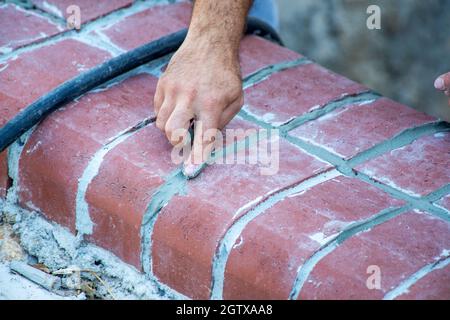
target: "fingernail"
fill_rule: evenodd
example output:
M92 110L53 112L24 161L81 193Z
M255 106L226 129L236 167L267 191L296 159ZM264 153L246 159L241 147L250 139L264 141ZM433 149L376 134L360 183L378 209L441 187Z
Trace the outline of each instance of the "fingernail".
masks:
M188 164L183 167L183 173L186 178L191 179L195 178L200 172L200 168L201 166L193 164Z
M187 164L183 166L183 173L186 177L190 177L195 171L195 166L191 164Z
M192 179L198 176L202 170L204 166L204 164L199 165L191 164L185 164L183 167L182 171L184 176L189 179Z
M445 89L445 83L443 79L439 77L435 82L434 85L436 89L441 90Z

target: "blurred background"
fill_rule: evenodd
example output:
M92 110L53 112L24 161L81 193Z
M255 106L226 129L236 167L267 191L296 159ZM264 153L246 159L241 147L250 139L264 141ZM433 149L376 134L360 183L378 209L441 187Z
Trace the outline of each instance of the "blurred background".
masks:
M288 47L349 78L362 83L380 93L391 98L443 119L450 121L450 107L445 96L434 89L434 81L441 74L450 71L450 0L298 0L278 0L282 37ZM369 30L366 26L368 6L374 4L381 7L381 30Z

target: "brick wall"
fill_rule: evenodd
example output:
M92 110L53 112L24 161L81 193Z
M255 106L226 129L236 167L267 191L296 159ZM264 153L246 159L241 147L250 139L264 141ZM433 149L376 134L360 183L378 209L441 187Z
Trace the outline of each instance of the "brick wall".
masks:
M168 59L153 62L130 73L119 81L88 93L50 116L12 148L21 152L7 158L5 151L0 156L0 197L15 193L8 201L15 201L23 208L35 211L95 244L112 252L125 262L190 298L261 299L407 299L450 298L450 130L447 124L383 97L356 83L332 72L291 51L254 36L247 36L241 44L241 64L244 77L246 105L228 128L280 129L280 169L277 175L263 176L256 165L242 164L207 167L197 179L187 182L170 159L171 148L163 134L155 127L152 102L158 76ZM63 18L67 1L32 1L36 6L26 9L10 4L0 6L0 104L0 126L12 118L21 109L62 82L120 53L187 26L190 14L190 3L111 1L107 2L78 1L87 14L80 32L67 30ZM370 290L366 284L370 265L381 269L381 288ZM8 163L18 171L8 177Z

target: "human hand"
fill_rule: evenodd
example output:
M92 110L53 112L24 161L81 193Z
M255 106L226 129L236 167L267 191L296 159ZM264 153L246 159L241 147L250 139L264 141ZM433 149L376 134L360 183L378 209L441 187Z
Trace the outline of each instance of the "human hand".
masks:
M185 161L184 172L188 176L196 171L198 166L206 162L215 144L209 139L216 134L203 134L208 131L220 130L226 126L239 111L244 101L238 54L238 48L230 48L226 42L214 42L209 36L198 36L188 35L184 43L172 58L164 74L158 83L154 99L155 110L157 117L156 126L165 133L172 145L177 145L186 138L192 120L196 121L192 151Z
M445 93L449 98L449 107L450 105L450 72L449 72L437 78L434 84L435 88L439 90L444 91Z

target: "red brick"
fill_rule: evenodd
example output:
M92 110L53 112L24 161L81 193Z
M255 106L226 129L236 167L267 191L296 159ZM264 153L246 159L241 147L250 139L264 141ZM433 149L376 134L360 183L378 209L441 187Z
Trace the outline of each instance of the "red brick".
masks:
M316 64L309 64L290 69L274 74L266 80L245 90L246 105L245 109L264 121L273 125L281 125L295 118L311 111L322 107L332 100L364 91L368 90L362 86L332 72Z
M298 267L327 241L339 233L352 222L366 219L387 208L402 205L399 201L393 199L378 189L358 180L341 176L322 183L304 192L287 198L275 205L251 222L243 231L230 253L226 269L224 288L224 299L287 299L295 279Z
M37 7L49 13L61 18L66 18L70 15L66 13L66 9L71 5L76 5L80 7L81 17L81 22L84 23L95 19L117 10L131 5L134 2L131 0L114 0L102 1L80 0L75 1L71 0L31 0Z
M126 262L141 269L140 258L140 230L143 215L156 189L163 183L166 176L177 167L172 162L170 156L172 149L164 134L152 124L139 131L120 144L105 156L99 173L90 184L86 195L86 199L89 205L90 216L95 226L93 233L89 238L94 243L111 251Z
M286 61L290 61L301 58L301 55L286 48L280 46L262 38L257 36L245 36L241 42L240 51L241 70L243 77L247 76L269 65Z
M91 158L100 147L110 139L126 129L135 125L142 120L152 114L152 99L156 84L156 78L146 75L141 75L127 80L104 91L83 96L80 100L53 114L48 120L44 121L32 135L23 152L20 162L20 188L19 199L22 206L32 209L38 209L51 219L69 228L74 232L75 212L75 203L78 181Z
M377 180L406 192L412 195L421 196L426 195L447 184L450 183L450 133L440 133L422 138L417 140L411 144L402 148L394 150L357 167L358 170L373 177Z
M438 202L439 205L445 208L450 211L450 195L449 195L445 197Z
M396 298L399 300L450 300L450 264L449 266L439 269L433 271L418 281L408 289L408 291Z
M8 172L7 159L7 151L4 151L0 153L0 199L5 197L9 182Z
M316 120L303 125L291 132L292 136L298 137L325 148L337 154L346 159L351 158L359 153L395 136L404 130L413 127L426 123L437 121L433 118L408 107L385 98L383 98L369 104L356 104L343 109L336 110Z
M58 34L62 29L62 28L45 18L37 15L30 11L26 11L17 6L10 4L0 6L0 54L8 52L23 46L41 41L46 38Z
M86 132L95 140L103 144L109 139L118 133L136 124L146 118L154 117L153 99L158 79L156 77L146 74L140 74L127 79L111 87L106 90L94 91L86 95L82 98L69 104L62 113L56 113L55 117L67 126L79 131Z
M313 270L300 293L299 299L381 299L388 292L396 287L404 280L425 266L439 259L444 250L450 248L450 224L446 222L428 214L415 212L408 212L355 237L349 239L320 261ZM381 273L381 289L368 290L366 283L370 275L366 272L369 266L379 266Z
M101 145L88 138L81 132L72 130L63 124L56 121L50 117L41 124L31 136L23 151L19 164L19 204L24 208L41 212L47 218L75 232L75 202L78 180L93 154L99 149Z
M106 60L111 56L106 52L89 46L73 39L68 39L22 54L16 58L12 58L7 61L0 64L0 85L0 126L3 125L22 109L42 95L46 93L65 81L86 70Z
M31 51L22 54L18 57L12 58L0 64L0 112L0 127L10 119L23 108L41 96L66 80L74 76L80 72L102 62L110 57L106 52L91 47L75 40L68 39ZM2 185L5 186L6 178L6 169L2 169ZM2 164L6 167L6 162Z
M235 221L272 192L282 190L331 167L285 142L281 142L281 172L274 176L260 176L259 167L246 165L210 166L197 179L188 182L186 194L175 196L160 213L152 237L153 272L162 282L193 298L208 298L211 284L211 263L219 242ZM358 180L340 177L314 187L303 193L284 199L251 222L246 228L230 254L225 276L225 298L287 298L299 267L328 239L356 220L366 219L383 209L401 204L380 191ZM40 211L50 220L75 231L75 201L79 179L95 153L113 137L148 117L154 116L152 102L157 79L148 75L138 75L105 90L85 95L49 117L31 135L19 163L19 205ZM444 254L450 243L449 224L430 215L411 212L349 239L319 262L306 283L300 298L381 298L405 279ZM106 154L98 174L89 185L86 196L95 230L88 240L108 250L139 269L141 246L140 231L143 215L155 192L175 167L170 158L171 148L163 134L152 124L140 130ZM0 63L0 126L28 104L69 78L111 57L109 53L71 39L67 39L23 54ZM308 65L281 72L246 90L247 111L274 125L282 124L338 98L367 89L315 65ZM365 106L350 106L303 126L294 133L348 158L408 128L433 120L386 99ZM450 182L449 133L421 139L410 145L377 158L358 168L380 180L413 194L424 195ZM101 31L121 48L130 49L187 26L191 9L189 2L175 5L160 5L128 17ZM7 23L0 33L0 46L16 48L55 34L61 30L46 19L32 13L28 15L13 5L0 6L0 25ZM243 75L246 76L271 64L298 59L300 55L257 37L251 36L243 39L240 55ZM447 268L432 272L412 286L402 299L449 298L448 272ZM131 4L131 0L96 2L81 0L82 21L88 21ZM382 268L382 291L370 291L365 287L367 266L374 263ZM8 185L6 151L0 154L0 197L4 196ZM51 5L44 8L44 0L32 0L45 10L51 11L52 4L64 17L69 1L47 0ZM230 127L253 127L248 123L234 118ZM436 204L449 208L449 196ZM17 28L11 28L13 19Z
M207 168L197 179L190 181L187 187L186 195L175 196L162 211L154 227L152 256L153 260L153 272L163 282L189 297L205 299L209 297L211 280L211 263L217 246L221 238L232 223L250 208L244 206L277 190L285 188L294 183L314 175L328 167L325 163L321 162L307 154L280 140L280 169L277 175L271 176L264 176L260 175L259 167L254 165L214 165Z
M190 21L191 9L191 4L186 2L169 5L158 5L130 16L106 29L101 31L115 44L121 48L129 50L157 39L163 36L180 30L187 27Z

